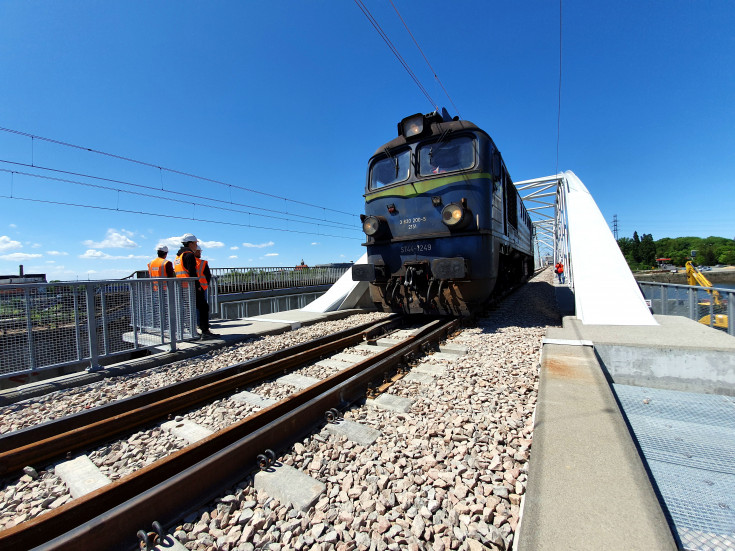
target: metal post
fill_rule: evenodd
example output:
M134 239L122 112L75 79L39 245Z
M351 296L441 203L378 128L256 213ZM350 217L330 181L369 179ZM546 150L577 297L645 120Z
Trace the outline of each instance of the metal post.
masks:
M727 308L728 316L728 334L735 336L735 292L730 291L728 294L728 304Z
M693 287L687 288L689 307L689 318L696 321L697 309L697 291Z
M169 320L169 332L172 333L170 321L170 316L171 308L169 307L168 319L166 315L164 307L166 303L164 300L164 284L157 284L153 283L151 287L152 307L152 319L155 314L155 308L153 308L157 302L159 306L159 313L158 320L160 328L160 333L161 345L166 342L165 332L167 319Z
M37 364L35 352L33 333L32 312L30 305L30 290L26 287L24 288L25 306L26 324L28 339L29 366L31 369L35 369Z
M89 371L100 369L99 360L99 353L97 335L97 324L94 306L95 300L93 284L87 283L85 286L86 301L87 321L87 327L89 339L90 361L90 366Z
M137 290L137 284L135 281L131 280L128 284L130 296L131 308L131 323L133 330L134 349L138 349L139 345L138 338L138 330L137 323L138 321L137 308L136 304L138 295Z
M190 314L190 331L191 337L195 337L197 334L196 326L197 328L197 320L196 297L196 288L194 280L189 282L189 294L190 306L189 310Z
M661 285L661 291L662 311L662 315L666 315L668 311L668 290L665 285Z
M81 361L83 359L83 355L81 345L81 339L79 323L79 304L77 292L77 289L74 285L72 288L73 294L74 316L75 338L76 347L77 353L77 360Z
M709 308L709 313L710 317L709 322L709 326L712 327L714 326L715 317L714 310L714 296L710 291Z
M110 354L109 341L109 332L107 316L106 302L105 297L107 284L100 288L101 306L101 318L102 322L103 344L104 355Z
M170 338L170 351L172 352L176 351L177 339L177 314L175 296L175 292L178 285L172 284L167 286L167 292L166 292L168 308L168 318ZM160 306L164 306L162 302Z

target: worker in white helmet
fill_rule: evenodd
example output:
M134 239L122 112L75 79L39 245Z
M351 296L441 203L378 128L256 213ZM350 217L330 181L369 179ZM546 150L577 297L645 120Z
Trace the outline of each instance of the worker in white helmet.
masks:
M186 234L181 238L182 248L178 251L174 266L176 277L193 277L197 279L195 283L196 289L196 308L198 312L199 324L201 331L201 340L209 339L218 336L210 331L209 322L209 308L205 293L198 279L199 275L197 272L197 259L195 255L198 242L197 238L192 234Z
M148 265L149 273L150 277L175 277L175 274L172 262L167 260L166 259L168 252L168 247L165 245L160 245L156 248L157 256Z

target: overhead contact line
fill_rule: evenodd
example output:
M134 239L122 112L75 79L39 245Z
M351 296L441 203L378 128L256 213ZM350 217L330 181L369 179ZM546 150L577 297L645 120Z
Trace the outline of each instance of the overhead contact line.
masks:
M281 200L287 201L309 207L352 216L358 216L353 213L330 208L285 197L222 181L170 168L124 156L119 155L50 138L48 138L4 127L0 127L0 131L2 131L36 140L36 139L63 146L93 153L125 161L171 173L237 189Z

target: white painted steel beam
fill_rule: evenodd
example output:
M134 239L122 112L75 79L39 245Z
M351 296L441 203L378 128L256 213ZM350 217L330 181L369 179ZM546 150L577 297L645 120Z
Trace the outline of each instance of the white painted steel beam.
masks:
M588 190L573 172L564 172L564 190L566 199L570 265L573 269L576 315L585 325L658 325L654 319L612 233Z
M566 284L574 291L576 315L585 325L657 325L607 224L589 191L573 172L567 171L556 175L518 182L516 186L524 201L529 201L535 205L527 209L534 219L535 237L540 256L545 253L554 256L554 263L561 261L565 266Z

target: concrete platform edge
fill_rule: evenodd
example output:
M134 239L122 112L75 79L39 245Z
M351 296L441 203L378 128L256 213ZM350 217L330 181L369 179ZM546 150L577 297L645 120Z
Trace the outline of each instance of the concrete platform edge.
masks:
M518 550L591 549L677 549L677 543L612 391L591 347L545 344L542 351L538 406L535 413L533 445L531 451L528 486L524 500L522 521L516 541Z

